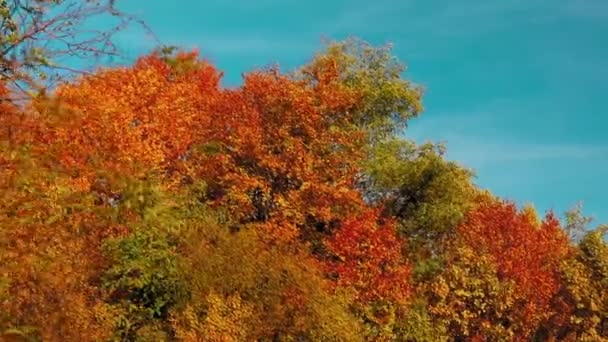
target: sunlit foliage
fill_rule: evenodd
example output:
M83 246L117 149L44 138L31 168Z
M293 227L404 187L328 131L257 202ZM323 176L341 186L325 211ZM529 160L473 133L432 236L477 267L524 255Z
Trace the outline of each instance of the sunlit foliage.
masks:
M475 186L472 171L445 158L445 146L430 143L419 145L405 138L408 121L422 113L422 89L404 78L405 67L391 55L390 47L377 47L354 39L330 44L296 72L285 74L275 67L246 72L240 87L221 87L222 73L196 53L163 49L138 59L132 66L102 69L20 104L0 101L0 340L19 341L512 341L541 340L602 341L608 339L608 259L604 225L590 232L579 208L569 212L564 225L550 212L541 220L531 205L520 208ZM0 97L11 94L3 85Z

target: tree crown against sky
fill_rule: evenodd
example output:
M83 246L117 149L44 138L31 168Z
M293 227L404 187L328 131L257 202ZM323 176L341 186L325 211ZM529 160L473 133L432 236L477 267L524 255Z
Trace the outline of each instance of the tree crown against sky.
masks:
M320 341L447 341L608 340L608 249L605 226L589 229L589 220L574 208L562 224L550 211L542 219L531 205L519 206L476 186L471 170L445 158L445 146L429 143L420 145L403 137L402 129L422 112L422 89L404 77L403 67L388 47L376 47L357 39L331 43L295 72L285 74L273 66L245 73L241 87L221 87L222 72L195 52L162 50L141 57L130 66L106 68L60 84L50 92L35 94L26 103L0 103L0 335L3 339L58 341L207 341ZM10 94L11 89L3 86L0 94Z

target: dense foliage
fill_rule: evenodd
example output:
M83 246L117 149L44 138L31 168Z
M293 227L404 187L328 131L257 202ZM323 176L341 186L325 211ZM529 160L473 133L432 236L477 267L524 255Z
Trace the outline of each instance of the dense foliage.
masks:
M540 219L534 209L497 198L474 185L472 171L444 158L444 146L431 144L419 145L403 137L407 122L422 112L422 89L402 78L405 70L386 47L376 48L355 39L332 44L297 71L287 74L273 67L246 73L240 87L222 88L220 71L194 53L157 52L140 58L133 66L99 70L32 99L22 106L0 102L0 340L14 341L608 341L608 248L604 226L591 230L578 210L571 211L563 224L550 212ZM0 96L10 93L3 85Z

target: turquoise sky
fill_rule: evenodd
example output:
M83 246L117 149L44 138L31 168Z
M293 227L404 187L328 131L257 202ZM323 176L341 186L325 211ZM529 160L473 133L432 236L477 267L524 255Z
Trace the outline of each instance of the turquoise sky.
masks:
M225 85L238 85L242 72L277 62L286 70L301 64L320 48L322 38L341 39L352 34L376 44L393 43L395 54L409 66L406 76L426 88L425 104L426 110L422 117L413 121L406 135L419 141L430 140L447 142L448 157L476 170L478 184L502 196L522 203L533 202L541 212L552 208L560 214L578 201L583 201L585 212L603 222L608 221L608 206L604 202L608 185L608 0L427 0L375 1L211 0L122 0L122 8L142 17L164 43L199 48L202 54L225 72ZM145 51L154 43L140 32L127 32L121 38L120 44L133 55Z

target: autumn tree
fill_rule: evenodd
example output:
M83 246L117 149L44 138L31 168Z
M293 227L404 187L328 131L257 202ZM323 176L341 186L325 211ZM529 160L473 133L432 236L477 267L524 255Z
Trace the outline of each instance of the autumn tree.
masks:
M133 67L102 71L58 88L53 96L36 98L23 112L24 118L14 128L32 132L24 142L40 162L59 174L67 189L92 201L81 203L87 208L115 214L92 218L101 228L95 232L108 232L115 228L127 236L98 235L85 252L96 264L89 269L104 272L89 275L78 283L97 283L103 307L113 312L112 331L119 338L133 339L143 334L157 337L172 331L165 323L171 308L184 297L174 295L182 286L174 271L176 244L169 243L176 234L166 232L167 227L182 221L178 219L152 220L146 207L150 197L140 192L135 196L130 186L154 178L159 191L175 194L195 184L204 183L204 190L194 197L200 206L206 204L225 209L235 224L229 229L248 230L259 236L259 253L277 241L289 242L260 263L252 259L253 265L269 265L273 260L286 259L296 265L307 259L312 272L319 268L317 259L306 255L307 250L296 241L299 227L312 218L325 222L344 217L364 205L353 185L358 153L355 148L364 135L349 125L348 109L356 104L358 94L338 83L331 75L315 86L283 76L274 70L262 70L246 76L243 88L225 91L218 88L220 73L207 63L198 60L196 54L179 53L171 56L156 54L140 59ZM257 295L263 302L242 297L256 308L257 318L272 302L278 311L267 318L278 321L275 329L270 322L260 328L268 329L250 334L289 334L301 335L328 334L332 331L312 323L302 327L302 320L314 309L320 317L327 317L330 304L319 306L317 297L336 298L329 295L330 282L317 270L317 283L306 288L299 287L304 276L294 274L293 286L284 287L282 275L287 265L273 275L277 289ZM295 290L306 304L295 303L292 309L285 303ZM46 329L41 313L30 316L29 322ZM286 309L294 311L294 323L281 321ZM59 220L58 232L70 232L69 225ZM226 246L226 251L210 250L219 256L237 246ZM275 270L260 272L261 282ZM301 250L289 260L290 248ZM38 248L31 245L26 249L32 254ZM217 283L235 284L218 277ZM218 295L225 295L218 289L208 288ZM27 215L39 215L42 210L34 210ZM58 244L68 246L68 241L63 239ZM75 237L74 244L86 243ZM337 331L357 331L351 327ZM251 266L257 272L260 266Z
M336 278L338 287L348 288L353 290L357 300L359 314L370 323L370 336L394 337L395 324L403 318L404 309L411 292L410 281L410 275L411 267L402 254L402 243L395 228L394 221L383 219L379 216L380 210L376 209L342 222L340 227L328 242L328 247L334 260L328 266L331 275Z
M20 104L0 102L0 339L162 341L364 341L523 341L531 338L601 340L606 338L606 246L602 228L569 240L552 212L541 220L531 206L520 208L475 187L472 171L445 159L445 147L433 143L417 144L403 137L409 120L420 114L422 89L403 78L404 66L392 56L390 46L380 48L352 39L331 44L296 72L284 74L276 66L247 72L238 88L221 87L222 73L196 53L163 49L140 58L132 65L87 73ZM27 72L56 67L50 60L71 50L36 50L26 40L42 41L56 34L60 44L104 45L88 52L103 53L110 34L78 44L60 40L80 37L64 20L114 13L113 2L3 1L0 6L3 18L0 48L10 50L0 56L4 79L13 86L37 84L38 77ZM574 209L564 227L570 232L582 232L589 222ZM10 97L11 87L0 87L0 96ZM35 36L26 36L31 24Z
M392 138L406 127L408 120L419 115L422 110L422 89L402 76L407 67L392 55L392 45L375 47L364 41L354 38L339 42L330 42L324 51L317 54L307 65L303 66L295 76L313 84L320 82L329 75L333 75L340 84L357 92L361 99L356 108L351 111L352 122L359 127L365 129L369 143Z
M207 183L207 193L201 200L229 206L242 223L254 224L275 234L267 235L287 240L294 239L299 233L299 229L310 221L327 223L354 211L363 204L353 184L361 154L356 147L360 146L365 134L351 125L352 118L347 115L358 102L357 92L339 83L329 71L324 80L313 86L281 75L275 70L256 71L245 76L243 87L224 91L218 88L220 73L207 63L199 61L194 54L179 54L168 60L158 53L141 59L134 67L104 71L94 76L86 76L78 83L58 88L55 97L40 106L37 115L43 119L43 146L49 145L63 166L73 170L74 180L84 188L94 185L99 177L98 170L139 174L151 168L166 173L166 182L176 185L202 179Z
M190 72L177 74L157 54L140 59L133 67L100 71L96 75L83 77L79 83L58 87L53 98L37 100L34 108L43 132L39 140L50 146L49 150L62 166L71 169L85 187L93 185L98 179L97 170L128 174L138 177L149 171L169 171L173 163L183 159L189 146L202 139L203 134L209 130L209 113L219 92L217 88L220 74L211 65L200 62ZM191 60L189 53L175 57L181 60Z
M470 209L475 190L471 180L472 172L455 163L444 161L444 146L432 144L418 145L404 138L403 132L409 120L418 116L422 109L422 88L403 78L406 67L391 54L391 45L376 48L356 39L350 39L343 42L332 43L301 70L302 78L314 84L319 79L318 74L325 70L333 70L342 84L357 91L361 99L352 113L354 125L365 133L366 139L360 148L366 152L359 165L357 176L357 187L369 205L382 205L386 208L384 215L396 218L399 232L408 239L408 255L417 261L417 272L424 273L436 268L442 242L462 220L466 212Z
M422 290L418 295L426 298L429 312L434 325L444 326L451 337L457 340L476 341L511 341L516 337L518 325L511 323L511 313L515 310L516 300L515 285L513 281L500 279L496 265L487 254L480 253L460 241L452 243L446 254L445 267L430 281L424 283Z
M240 224L228 215L226 209L212 210L200 206L195 198L187 196L188 200L183 206L192 220L177 239L181 252L180 272L192 296L185 307L173 309L171 321L177 336L186 341L202 341L209 339L232 341L271 340L362 340L361 325L349 310L350 296L346 291L333 291L331 282L324 275L318 261L310 255L304 246L269 245L266 238L256 230L244 227L236 231L228 227Z
M561 284L560 291L554 300L555 313L539 331L539 336L547 338L551 337L559 340L572 341L608 341L608 294L606 290L608 286L608 247L605 236L608 229L606 225L602 225L588 231L580 239L573 252L561 265Z
M469 246L480 254L485 254L496 267L496 275L501 282L512 282L515 290L514 307L507 320L490 324L505 324L513 328L516 339L532 335L535 328L551 315L551 300L558 293L560 285L559 270L560 264L568 254L569 248L566 237L556 217L550 211L541 222L532 208L528 206L519 212L514 203L484 197L478 207L468 214L465 220L458 228L459 233Z
M10 148L3 140L0 146L0 163L2 167L0 179L0 269L0 337L40 338L47 341L81 340L92 341L106 338L113 325L113 314L103 301L100 290L95 281L103 264L100 244L103 237L112 234L111 229L98 217L92 196L72 190L70 184L62 174L46 166L43 159L38 159L24 148Z

